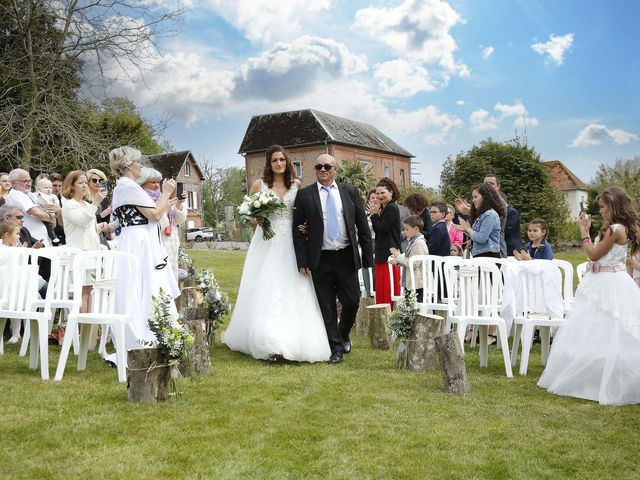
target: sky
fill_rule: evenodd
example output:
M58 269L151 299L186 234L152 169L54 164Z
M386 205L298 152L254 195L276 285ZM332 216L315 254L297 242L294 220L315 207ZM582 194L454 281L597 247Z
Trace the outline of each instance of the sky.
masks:
M147 47L153 57L144 73L114 74L109 94L130 97L148 118L166 117L171 122L164 134L175 149L192 149L198 160L210 162L217 167L244 166L244 158L237 153L250 119L254 115L311 108L374 125L414 155L413 180L437 188L443 162L488 138L505 142L519 135L546 160L560 160L585 182L592 180L599 165L640 155L640 9L640 1L564 0L400 0L387 1L329 0L183 0L184 15L180 32ZM147 0L156 9L171 8L172 0Z

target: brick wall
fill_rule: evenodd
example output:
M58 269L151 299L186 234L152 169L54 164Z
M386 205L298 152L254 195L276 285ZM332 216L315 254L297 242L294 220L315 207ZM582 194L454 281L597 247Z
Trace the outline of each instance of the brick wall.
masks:
M185 164L189 163L189 176L186 175L187 166L183 166L179 174L176 178L176 181L183 183L183 191L189 196L195 194L195 204L193 209L188 209L187 218L187 226L191 220L194 226L198 227L203 225L203 207L202 200L201 177L191 158L188 158Z

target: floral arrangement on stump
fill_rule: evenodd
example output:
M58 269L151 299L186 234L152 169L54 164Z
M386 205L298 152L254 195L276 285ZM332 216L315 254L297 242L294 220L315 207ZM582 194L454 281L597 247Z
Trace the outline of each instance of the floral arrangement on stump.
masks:
M145 342L145 346L154 347L158 349L164 365L157 365L152 368L170 367L171 389L171 395L179 396L179 381L181 375L178 369L178 365L180 360L194 344L194 338L189 331L186 326L182 325L171 313L170 307L174 300L161 288L157 295L152 296L152 304L151 315L147 322L150 329L156 337L156 341Z
M407 368L408 354L408 338L413 328L418 311L416 294L413 290L409 294L402 297L394 303L394 308L389 320L389 329L394 338L399 340L396 350L396 355L395 364L396 368L403 369Z
M180 247L178 253L178 262L179 268L184 270L187 272L188 276L193 277L196 273L196 271L191 258L186 251L186 250Z
M231 306L227 293L221 289L211 269L197 270L195 277L196 283L196 288L203 297L203 301L208 311L208 318L206 323L207 329L207 339L210 346L213 346L216 332L218 328L222 323L224 315L230 310Z
M278 210L285 208L284 204L274 192L268 190L251 194L244 197L243 201L237 209L237 213L240 220L244 223L253 220L262 219L263 239L268 240L274 237L275 233L271 227L268 217Z

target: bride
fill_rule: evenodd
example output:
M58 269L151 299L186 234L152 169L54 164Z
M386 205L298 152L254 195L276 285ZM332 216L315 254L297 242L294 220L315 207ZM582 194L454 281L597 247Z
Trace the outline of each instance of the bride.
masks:
M221 336L222 340L230 349L248 354L257 359L274 359L282 357L288 360L314 362L328 360L331 354L324 324L311 279L300 274L297 267L292 238L292 215L294 200L301 183L295 177L293 167L284 148L275 144L266 151L266 160L262 178L251 185L250 194L270 189L285 203L286 209L279 210L269 219L276 236L269 240L264 240L261 226L256 228L246 257L237 300L228 328Z

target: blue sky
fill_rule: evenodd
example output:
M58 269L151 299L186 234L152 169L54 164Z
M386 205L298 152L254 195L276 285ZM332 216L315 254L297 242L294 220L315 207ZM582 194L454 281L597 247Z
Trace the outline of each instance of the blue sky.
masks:
M637 21L640 16L640 3L633 0L609 2L586 0L539 1L529 0L402 0L373 2L337 0L195 0L183 2L185 13L182 31L178 35L161 40L153 52L153 67L140 76L119 76L110 94L130 96L147 116L168 115L172 122L165 135L176 149L190 149L201 159L220 167L244 165L238 149L251 115L311 108L373 124L415 155L414 179L428 186L438 186L443 161L489 137L502 141L524 134L544 160L561 160L585 182L593 178L598 165L640 155L640 37ZM148 0L162 8L171 1Z

